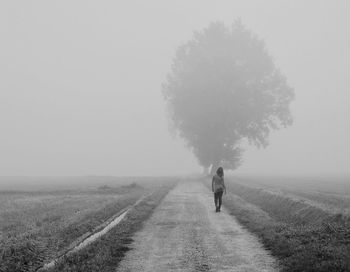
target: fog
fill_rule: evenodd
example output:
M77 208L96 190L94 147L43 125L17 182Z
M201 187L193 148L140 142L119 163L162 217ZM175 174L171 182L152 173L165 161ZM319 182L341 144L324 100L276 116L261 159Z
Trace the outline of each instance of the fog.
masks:
M350 19L348 15L350 5L349 1L271 1L184 1L87 1L2 1L0 5L0 175L115 175L119 176L174 175L200 172L201 168L193 155L184 145L183 140L172 136L169 130L165 104L161 92L161 85L169 71L176 48L192 37L193 31L200 30L213 21L221 21L228 25L240 17L243 24L264 40L277 65L295 90L296 97L292 105L294 123L291 127L271 133L269 145L265 150L247 146L243 164L236 172L241 174L316 175L349 174L350 106L349 77L350 51Z

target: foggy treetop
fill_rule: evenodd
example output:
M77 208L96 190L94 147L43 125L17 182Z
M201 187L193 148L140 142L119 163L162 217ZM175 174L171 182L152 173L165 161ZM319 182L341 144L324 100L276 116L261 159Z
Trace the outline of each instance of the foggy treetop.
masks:
M202 167L216 169L220 164L229 169L235 169L241 161L240 139L246 138L257 146L266 146L270 130L276 129L280 126L286 126L292 123L289 105L294 96L293 90L287 85L286 80L275 66L262 41L245 28L240 21L236 21L230 28L219 22L212 23L202 31L195 33L193 39L178 48L171 71L163 88L164 95L169 107L173 123L194 153Z
M347 141L350 137L349 102L350 19L348 13L350 2L345 0L331 1L230 0L214 1L205 0L99 1L48 1L40 0L36 1L0 1L0 122L1 126L0 147L0 175L155 175L184 174L202 171L195 157L183 144L183 140L169 136L166 109L160 86L169 72L178 46L191 40L195 31L201 31L212 22L221 21L229 27L235 19L241 18L242 23L264 42L275 64L286 77L289 85L295 89L295 98L290 108L293 118L293 125L269 134L269 146L259 150L242 142L244 152L244 164L235 171L242 173L304 175L349 173L350 146Z

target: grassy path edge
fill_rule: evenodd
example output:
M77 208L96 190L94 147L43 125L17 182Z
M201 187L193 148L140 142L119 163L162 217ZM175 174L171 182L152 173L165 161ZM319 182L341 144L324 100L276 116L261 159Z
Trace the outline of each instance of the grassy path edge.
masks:
M110 271L114 271L125 254L130 249L129 246L132 241L133 234L142 228L143 224L151 215L153 211L167 194L177 183L162 185L157 190L146 196L131 207L124 220L123 220L109 232L93 243L82 249L78 252L65 256L59 260L54 268L46 270L51 272L56 271Z
M84 234L78 238L73 242L63 251L59 253L55 259L51 261L36 269L37 272L46 271L52 262L56 263L63 258L65 257L63 256L68 256L73 250L85 241L92 236L101 231L117 218L125 212L126 212L135 205L136 205L146 196L144 195L136 202L132 205L129 205L121 210L117 213L98 226L95 227L93 231L88 232Z
M271 217L269 213L260 207L249 202L243 197L237 195L237 192L233 191L228 183L229 188L222 204L229 210L231 215L235 216L239 222L258 237L266 249L270 251L278 260L280 264L282 272L350 272L350 261L349 257L350 251L350 232L348 226L340 224L329 224L325 223L320 225L297 225L275 220ZM210 187L210 180L204 180L204 184ZM288 209L285 214L288 214Z

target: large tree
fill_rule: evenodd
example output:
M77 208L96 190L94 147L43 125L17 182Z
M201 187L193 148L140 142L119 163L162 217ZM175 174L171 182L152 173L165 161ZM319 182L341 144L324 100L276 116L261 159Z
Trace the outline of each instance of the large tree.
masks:
M192 39L178 48L169 74L162 87L164 96L168 106L173 126L180 136L184 138L188 146L193 152L205 170L221 165L229 169L236 169L241 164L242 150L240 146L242 138L248 139L249 143L264 148L268 143L268 137L271 130L292 125L292 118L289 106L294 97L294 90L288 86L285 78L275 66L272 58L266 49L263 41L259 39L250 31L244 27L240 21L236 21L232 26L228 27L221 23L212 23L206 28L199 32L195 32Z

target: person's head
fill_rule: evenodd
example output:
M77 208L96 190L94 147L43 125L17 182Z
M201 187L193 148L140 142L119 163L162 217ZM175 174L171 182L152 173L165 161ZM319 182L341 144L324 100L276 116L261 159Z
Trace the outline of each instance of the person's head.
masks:
M219 177L220 175L220 177L224 176L224 172L222 167L219 167L216 172Z

